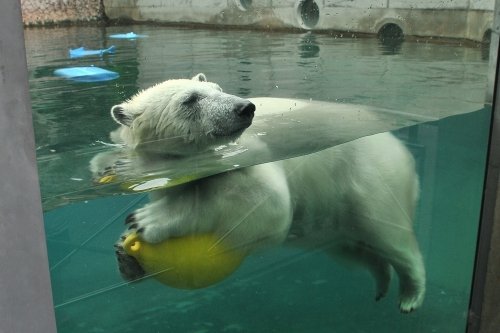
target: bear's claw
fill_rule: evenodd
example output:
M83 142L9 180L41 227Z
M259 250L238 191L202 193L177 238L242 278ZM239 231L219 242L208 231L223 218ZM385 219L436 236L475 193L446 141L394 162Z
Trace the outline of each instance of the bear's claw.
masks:
M385 293L380 293L376 295L375 300L377 302L384 298L386 295Z
M124 222L125 225L129 224L133 222L135 222L136 218L135 220L135 215L136 214L133 213L129 214L126 218Z

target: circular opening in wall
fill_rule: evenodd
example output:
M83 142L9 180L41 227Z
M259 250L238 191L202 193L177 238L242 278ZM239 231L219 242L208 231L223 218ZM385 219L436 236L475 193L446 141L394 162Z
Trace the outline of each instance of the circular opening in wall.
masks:
M482 59L486 60L489 59L490 50L491 38L492 30L490 29L488 29L484 32L483 37L481 43L481 53Z
M314 0L299 0L297 7L297 11L301 26L307 29L314 28L317 24L319 20L319 13L320 11L318 6Z
M488 46L491 42L491 37L492 31L491 29L487 29L484 33L483 35L482 42L484 44L488 44Z
M394 23L389 23L384 25L383 25L378 32L378 38L383 41L400 41L404 39L404 34L402 28L398 25Z
M234 0L235 3L238 8L239 9L243 11L249 10L252 5L252 0Z
M402 45L404 41L404 35L403 31L398 24L393 23L389 23L382 26L378 32L378 37L383 54L390 55L399 54Z

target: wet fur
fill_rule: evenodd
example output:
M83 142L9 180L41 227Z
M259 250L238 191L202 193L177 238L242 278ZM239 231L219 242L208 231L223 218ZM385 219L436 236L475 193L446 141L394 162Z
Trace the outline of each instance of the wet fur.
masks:
M128 217L126 234L135 231L147 242L159 242L169 238L195 233L213 232L228 244L250 253L262 248L288 242L305 248L323 246L333 257L361 265L371 272L376 282L376 301L387 295L393 268L400 280L400 308L402 312L411 312L422 304L425 292L425 269L412 226L419 189L413 158L406 148L391 134L385 133L364 138L311 155L278 162L259 165L209 177L166 190L151 192L151 201ZM122 125L114 139L140 151L143 137L149 142L176 137L162 142L160 151L168 156L195 153L219 143L219 137L211 137L213 131L220 130L228 135L225 140L235 139L248 125L230 113L247 102L234 96L223 94L218 86L207 82L204 74L198 74L191 83L173 80L139 94L131 100L112 109L113 118ZM210 124L219 128L199 130L202 126L194 122L192 128L197 130L183 136L169 131L183 121L183 131L191 125L188 119L180 116L179 108L186 112L186 103L179 102L191 93L201 96L210 95L213 102L204 104L192 104L201 119L223 113L226 124L220 126L220 119ZM144 275L141 267L124 253L120 240L116 245L120 270L126 279L136 279ZM144 119L156 124L156 133L147 132ZM214 106L219 98L222 108Z

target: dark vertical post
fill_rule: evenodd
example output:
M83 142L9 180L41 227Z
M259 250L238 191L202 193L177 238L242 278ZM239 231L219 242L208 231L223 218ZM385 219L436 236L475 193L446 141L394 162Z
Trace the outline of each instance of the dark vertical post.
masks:
M484 189L483 204L476 257L476 261L470 307L467 333L498 333L500 325L500 290L498 285L500 278L500 189L499 185L500 165L500 82L498 62L499 50L500 22L500 0L496 0L494 14L495 15L492 29L490 51L490 67L488 85L486 96L486 104L492 105L493 110L486 177Z
M20 4L18 0L1 0L0 5L0 332L12 333L17 332L22 333L39 332L50 333L56 331L43 222L39 187L35 155L34 137L27 80L27 72Z

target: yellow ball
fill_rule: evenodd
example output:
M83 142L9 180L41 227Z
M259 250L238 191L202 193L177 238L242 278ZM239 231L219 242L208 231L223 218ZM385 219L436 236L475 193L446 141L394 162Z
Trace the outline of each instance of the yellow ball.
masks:
M220 242L218 237L212 234L201 234L169 239L160 243L152 244L141 240L136 233L132 233L125 238L123 245L126 253L136 258L139 263L146 273L152 275L159 281L172 287L187 289L194 289L206 287L221 281L235 271L244 259L245 254L237 250L232 249Z

